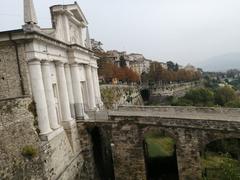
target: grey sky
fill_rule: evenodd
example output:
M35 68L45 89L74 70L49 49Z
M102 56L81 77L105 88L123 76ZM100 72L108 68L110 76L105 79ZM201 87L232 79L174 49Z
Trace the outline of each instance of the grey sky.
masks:
M195 64L210 57L233 52L240 52L240 0L117 0L77 0L85 14L89 22L91 37L104 42L104 49L112 49L125 50L129 52L135 52L142 53L148 58L165 61L172 60L184 64L190 63ZM19 28L23 25L22 9L23 0L9 0L1 3L0 10L0 31ZM48 7L54 4L69 3L75 2L73 0L34 0L40 26L45 27L50 26L50 15Z

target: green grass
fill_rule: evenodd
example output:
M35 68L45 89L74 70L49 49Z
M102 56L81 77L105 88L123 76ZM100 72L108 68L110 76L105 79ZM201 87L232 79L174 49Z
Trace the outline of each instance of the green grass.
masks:
M212 153L207 152L205 158L202 158L201 162L202 164L202 170L207 172L206 175L205 179L208 180L239 180L240 178L240 162L234 159L233 159L228 155L227 155Z
M240 162L226 155L221 155L214 153L207 152L205 158L202 158L201 163L202 163L202 167L207 168L219 168L226 162L227 162L238 165L240 166Z
M149 136L147 137L146 138L146 142L148 146L148 149L149 157L153 158L156 157L169 157L173 155L174 151L174 147L175 143L173 139L168 137L161 137L153 136Z

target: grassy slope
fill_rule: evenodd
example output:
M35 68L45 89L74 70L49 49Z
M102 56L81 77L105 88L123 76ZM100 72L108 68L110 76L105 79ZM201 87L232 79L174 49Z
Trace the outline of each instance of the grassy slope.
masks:
M152 158L157 157L167 157L172 156L174 152L174 148L175 142L174 143L173 139L166 137L150 137L152 136L148 137L147 136L146 140L148 147L149 156Z

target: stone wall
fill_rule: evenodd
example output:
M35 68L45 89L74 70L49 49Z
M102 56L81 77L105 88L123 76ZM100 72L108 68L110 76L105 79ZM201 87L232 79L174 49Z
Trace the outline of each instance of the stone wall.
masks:
M226 138L240 138L240 113L239 109L206 108L182 107L131 107L127 106L119 109L119 111L115 111L109 112L109 117L108 121L105 120L84 122L86 127L98 127L107 132L111 132L110 138L112 143L111 150L112 150L115 180L133 180L138 179L143 180L147 179L146 174L145 161L143 143L145 135L151 132L159 132L174 139L176 143L176 149L179 179L182 180L202 180L201 154L207 144L213 141Z
M128 123L124 122L113 124L112 137L112 141L114 145L113 150L112 148L113 155L114 169L116 180L145 180L146 178L145 163L144 159L143 142L140 135L141 135L139 130L140 130L136 124Z
M53 138L48 141L41 141L38 134L35 107L31 98L25 97L20 98L15 98L3 100L0 101L0 175L1 179L47 179L56 180L54 179L71 180L77 179L86 180L96 180L94 175L95 171L92 155L92 142L89 134L83 125L74 123L69 129L59 129Z
M107 109L113 109L120 105L143 105L143 101L141 96L139 88L137 86L119 85L101 85L100 90L101 88L101 94L102 100L104 104Z
M25 61L24 44L18 45L17 46L17 51L13 44L8 44L7 46L5 42L5 45L0 45L0 85L1 83L0 90L0 99L8 98L13 97L19 97L23 95L28 95L30 94L29 83L27 73L28 69Z
M154 96L175 96L179 97L184 95L187 91L193 88L199 87L201 86L201 82L195 81L197 82L180 83L175 83L167 85L162 85L154 87L151 90L151 94Z
M143 143L145 134L151 132L162 132L175 140L179 177L180 180L200 180L202 171L201 168L201 153L206 145L214 140L226 138L240 138L240 130L239 109L204 108L182 107L122 107L119 111L109 112L108 119L97 119L94 121L80 121L65 129L60 129L53 139L46 141L40 141L37 129L35 107L30 97L24 97L20 98L14 98L0 101L0 161L5 163L0 163L0 175L1 179L64 179L72 180L76 179L85 180L99 180L101 175L98 168L101 164L105 172L104 176L111 177L106 179L127 180L146 180L146 173ZM98 128L100 133L102 143L100 156L102 156L102 161L96 161L93 150L94 140L91 133L94 128ZM106 169L113 168L114 175L112 177ZM178 116L173 118L169 113ZM26 146L30 152L26 153Z
M240 123L220 120L219 121L209 120L193 120L191 121L179 118L180 119L173 119L154 117L145 113L145 118L140 115L128 117L126 116L119 117L121 116L112 117L113 123L113 132L115 132L117 138L113 138L113 141L116 147L113 151L115 155L114 161L116 176L120 179L132 179L132 177L136 177L136 173L138 169L140 170L138 179L145 179L146 175L144 170L145 164L144 160L142 143L144 139L144 135L148 132L165 132L164 134L173 138L176 142L177 160L178 164L179 180L198 180L202 179L201 158L200 153L208 143L217 139L232 138L240 138L240 133L238 129L240 128Z
M40 141L34 125L34 114L35 113L31 112L32 108L32 102L31 98L20 98L16 99L11 99L0 101L0 165L0 177L3 179L40 179L44 177L43 166L43 162L41 159L41 152ZM32 149L33 157L27 157L27 155L23 148Z

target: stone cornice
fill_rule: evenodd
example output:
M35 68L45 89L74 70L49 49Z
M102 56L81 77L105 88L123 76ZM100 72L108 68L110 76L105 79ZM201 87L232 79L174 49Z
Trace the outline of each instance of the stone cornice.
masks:
M82 52L91 53L92 56L93 52L93 51L78 44L69 44L67 43L54 38L48 35L38 31L30 31L26 32L22 29L17 29L19 30L6 31L0 32L0 42L3 42L10 41L9 36L10 33L12 36L12 40L21 41L27 41L36 39L39 40L44 41L47 43L62 47L67 48L78 50Z

